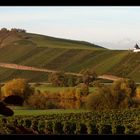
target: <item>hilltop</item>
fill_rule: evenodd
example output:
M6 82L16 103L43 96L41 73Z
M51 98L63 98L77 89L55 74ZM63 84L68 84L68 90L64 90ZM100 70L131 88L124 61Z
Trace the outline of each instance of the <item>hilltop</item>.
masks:
M10 30L5 29L7 28L2 28L0 31L0 48L3 48L9 46L28 46L39 47L56 48L80 49L106 49L102 47L88 42L82 41L71 40L59 38L52 37L38 34L28 33L23 29L16 29L14 28Z
M124 50L111 50L103 48L103 47L86 42L80 41L76 41L51 37L37 34L28 33L24 30L20 30L6 31L0 31L0 63L11 63L28 66L53 70L60 71L70 72L74 72L78 73L83 69L90 68L94 69L98 75L109 74L121 77L126 77L134 79L136 82L140 82L140 70L139 72L140 64L140 53L134 53L130 51ZM10 79L20 77L26 78L33 82L37 82L37 81L41 82L46 81L48 76L47 73L41 72L31 71L21 70L23 71L0 67L0 81L3 82Z

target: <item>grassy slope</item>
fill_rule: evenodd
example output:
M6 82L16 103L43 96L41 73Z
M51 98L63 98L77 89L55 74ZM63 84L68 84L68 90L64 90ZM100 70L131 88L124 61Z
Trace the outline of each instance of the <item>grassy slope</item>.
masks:
M140 74L139 70L140 66L140 57L139 53L131 53L127 51L111 50L105 49L90 43L79 41L68 40L55 38L34 34L25 34L21 33L17 36L15 34L7 39L6 38L6 42L9 40L9 44L5 47L0 49L0 62L7 62L20 64L30 66L36 66L36 67L52 69L57 70L61 70L73 72L78 72L82 69L89 68L93 68L99 74L113 74L119 76L129 77L132 78L138 82L140 82ZM15 77L19 77L28 78L31 82L41 81L45 81L47 78L47 73L40 72L22 71L4 68L0 68L0 81L3 81L11 79ZM4 41L3 40L2 44L6 43Z
M27 35L29 39L27 39L35 43L38 47L42 47L57 48L63 48L78 49L90 49L88 50L92 49L91 50L95 49L93 50L98 49L105 49L100 46L89 43L90 42L79 41L64 39L57 38L48 36L45 36L37 34L33 34L29 33L31 34L26 35L28 34L25 34L26 37Z

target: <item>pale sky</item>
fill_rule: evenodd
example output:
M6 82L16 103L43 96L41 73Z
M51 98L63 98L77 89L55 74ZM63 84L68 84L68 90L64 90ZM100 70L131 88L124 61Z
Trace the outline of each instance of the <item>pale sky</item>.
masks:
M125 6L126 7L120 6L91 6L35 6L18 6L12 7L14 6L8 7L0 6L0 28L5 27L9 29L14 28L23 28L28 32L42 34L62 38L86 41L112 49L126 49L133 48L136 42L140 46L140 6L129 6L131 7Z

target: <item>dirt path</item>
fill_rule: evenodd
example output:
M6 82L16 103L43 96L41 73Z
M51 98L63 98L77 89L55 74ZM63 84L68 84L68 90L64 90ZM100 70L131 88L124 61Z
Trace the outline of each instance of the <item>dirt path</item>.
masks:
M0 67L10 68L13 69L21 70L36 71L45 72L49 73L53 73L58 72L58 71L46 69L33 67L21 65L19 65L11 63L0 63ZM121 79L122 79L122 78L112 75L107 75L103 74L105 75L98 76L98 78L106 79L114 81ZM82 76L82 74L69 72L64 73L68 75Z
M53 73L58 72L58 71L46 69L33 67L21 65L19 65L11 63L1 63L0 61L0 67L10 68L13 69L22 70L35 71L45 72L49 73ZM64 73L68 75L82 76L82 74L75 73L69 72Z
M105 75L98 76L98 78L110 80L114 81L122 79L123 78L112 75L109 75L103 74Z

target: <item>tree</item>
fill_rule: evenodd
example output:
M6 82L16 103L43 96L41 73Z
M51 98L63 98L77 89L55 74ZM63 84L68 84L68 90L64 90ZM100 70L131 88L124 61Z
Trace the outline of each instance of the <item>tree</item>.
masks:
M73 76L68 76L67 79L67 85L70 87L76 86L75 85L76 78Z
M12 28L11 31L12 32L21 32L25 33L27 31L23 29Z
M48 78L51 83L55 86L65 86L66 80L64 74L60 72L55 72L57 73L52 73L48 76L50 77Z
M115 108L114 104L113 103L113 97L112 95L109 87L104 87L102 86L101 88L97 88L95 92L88 95L86 101L86 105L87 109L94 110L98 110L111 109Z
M89 84L95 80L97 76L97 75L94 70L90 69L85 69L87 70L80 72L84 75L82 77L83 83L84 83L89 86Z
M133 97L136 96L136 85L134 81L129 79L124 79L126 78L122 79L121 79L114 82L112 86L112 90L113 90L115 94L115 90L116 91L121 94L124 94L129 97Z
M134 102L133 98L135 97L136 93L136 85L134 81L127 79L120 79L122 80L115 81L110 87L106 85L97 88L95 92L96 93L89 94L86 101L87 108L93 110L113 109L122 109L127 108L134 107L136 103Z
M118 105L118 108L128 108L132 106L133 106L134 102L133 98L136 96L136 85L134 81L129 79L124 79L126 78L118 80L113 83L111 88L112 96L113 96L115 100L114 99L114 104L115 102L117 107Z
M8 32L8 29L6 28L1 28L0 32L1 31L6 32Z
M3 85L1 89L2 93L2 98L4 98L10 96L16 95L17 97L17 95L23 98L24 99L28 98L32 93L33 95L34 90L35 89L31 88L26 79L17 78L19 79L14 79L9 81L6 83L5 83L4 87Z

